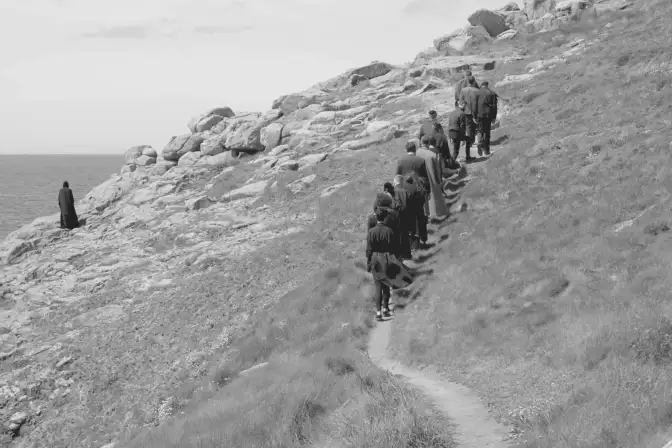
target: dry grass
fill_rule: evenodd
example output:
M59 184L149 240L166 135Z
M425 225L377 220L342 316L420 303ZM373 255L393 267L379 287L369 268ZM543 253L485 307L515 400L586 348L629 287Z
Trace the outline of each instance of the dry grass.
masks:
M295 447L330 441L336 446L451 447L450 428L417 395L399 387L399 382L372 367L364 352L373 314L368 277L353 267L353 261L364 256L364 223L376 191L393 171L394 159L380 154L403 153L403 142L397 140L338 160L330 159L299 173L288 173L282 184L315 173L316 183L296 196L284 189L264 196L257 205L280 209L288 215L313 209L317 219L303 231L267 242L261 249L240 258L223 256L205 266L176 266L171 287L157 291L137 292L130 290L121 278L78 302L54 310L35 327L52 338L67 340L68 354L74 358L71 376L78 389L44 412L40 438L51 447L98 447L113 440L121 440L120 446L218 446ZM111 322L88 327L70 323L72 317L84 312L97 312L122 306L126 314ZM328 198L319 196L323 188L350 182ZM241 377L240 372L268 360L268 366ZM43 383L47 391L54 385Z
M437 274L423 286L410 311L396 320L395 343L397 354L408 361L442 366L450 375L480 390L494 406L500 416L522 433L521 447L661 447L672 435L672 369L671 358L672 310L667 295L672 283L671 192L669 184L672 101L670 46L672 7L660 1L655 9L618 13L604 19L613 23L606 36L579 57L574 57L532 80L500 89L516 110L492 139L508 135L507 145L493 148L496 155L486 164L472 165L473 180L464 190L462 200L467 206L431 263ZM497 69L496 76L520 72L520 67L505 66Z

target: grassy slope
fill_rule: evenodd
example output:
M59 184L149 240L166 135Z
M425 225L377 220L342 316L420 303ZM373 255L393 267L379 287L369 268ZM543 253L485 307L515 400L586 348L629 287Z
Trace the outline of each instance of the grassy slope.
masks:
M398 357L413 363L439 365L455 378L481 390L501 416L525 432L521 444L526 447L661 447L672 435L672 310L668 297L672 278L672 240L668 231L672 219L670 182L672 127L672 60L670 49L672 30L672 7L669 2L657 2L636 10L616 13L602 19L595 29L603 33L605 22L613 22L601 42L530 81L498 89L520 113L510 116L497 136L510 138L487 164L472 165L470 182L461 196L467 207L432 260L436 274L418 291L409 309L395 321L395 349ZM549 33L527 43L531 57L516 66L501 66L493 76L520 73L525 63L562 51L555 44L592 35L585 27Z
M337 160L329 159L315 168L320 186L352 181L330 198L318 199L319 189L315 188L302 200L292 202L284 191L266 194L261 201L270 204L287 199L288 213L304 211L317 202L316 221L308 230L274 241L235 267L225 260L178 289L180 296L157 297L154 305L166 310L157 322L142 331L128 327L127 352L143 351L134 345L177 330L192 348L208 347L221 331L219 324L200 335L185 329L195 322L225 316L235 307L267 303L267 299L280 291L292 290L267 309L257 309L246 325L249 329L205 357L211 361L175 373L180 376L156 386L164 392L147 394L137 404L136 418L128 422L121 446L144 447L198 446L203 447L289 447L305 445L375 447L453 447L449 425L423 403L416 393L400 388L398 381L375 369L365 356L366 340L371 323L370 280L353 266L353 259L363 257L362 229L366 213L370 210L375 190L393 170L391 154L403 154L403 142L396 141ZM142 429L158 419L144 402L159 403L172 396L171 406L178 416L155 429ZM269 365L238 378L236 374L268 359ZM149 343L145 352L165 353L165 349ZM127 360L135 365L140 370L139 360ZM290 173L293 179L307 173ZM184 378L191 373L196 379Z

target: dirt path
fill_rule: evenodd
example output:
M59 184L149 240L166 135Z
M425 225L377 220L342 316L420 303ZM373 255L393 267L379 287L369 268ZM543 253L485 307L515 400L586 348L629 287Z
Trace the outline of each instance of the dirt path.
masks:
M408 383L420 390L433 401L436 407L450 417L456 428L455 439L459 447L468 448L504 448L508 446L504 440L508 433L507 428L495 421L489 414L487 409L476 394L468 388L461 385L443 380L439 375L433 372L416 370L405 366L387 357L387 348L391 335L392 321L378 322L370 338L368 351L371 359L377 366L395 375L402 375Z

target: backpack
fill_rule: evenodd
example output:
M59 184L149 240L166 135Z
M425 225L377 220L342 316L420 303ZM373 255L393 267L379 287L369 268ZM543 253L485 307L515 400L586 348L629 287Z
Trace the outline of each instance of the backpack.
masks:
M424 198L426 194L427 190L427 186L423 180L415 171L410 171L406 176L406 181L414 185L416 189L416 193L418 197Z

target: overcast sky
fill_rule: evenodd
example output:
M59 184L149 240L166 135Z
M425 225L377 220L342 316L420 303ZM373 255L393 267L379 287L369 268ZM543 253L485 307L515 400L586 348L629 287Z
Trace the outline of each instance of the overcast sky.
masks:
M479 8L503 7L505 0L0 0L0 153L120 153L132 145L149 144L160 150L172 135L188 132L186 124L190 117L209 108L228 105L236 111L268 111L273 100L282 94L295 92L375 59L398 64L410 61L419 51L431 46L434 38L465 25L469 14Z

